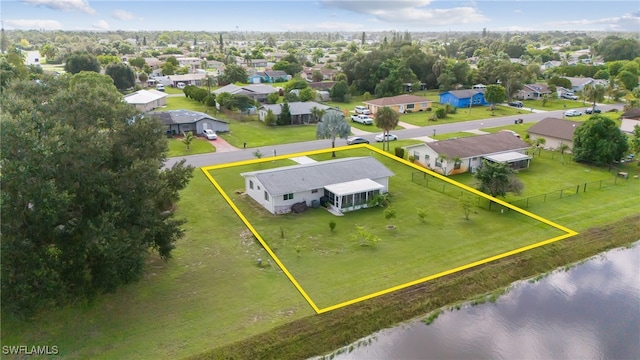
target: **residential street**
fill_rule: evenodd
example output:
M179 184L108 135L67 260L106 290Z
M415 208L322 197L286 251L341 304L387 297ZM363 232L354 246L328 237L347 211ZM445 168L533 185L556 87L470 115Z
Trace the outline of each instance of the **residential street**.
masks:
M514 116L490 118L478 120L437 125L433 125L417 128L399 130L393 132L401 139L432 137L434 134L469 131L478 129L512 125L515 119L520 118L526 123L539 121L547 117L563 118L563 110L544 112L540 111ZM184 158L188 164L197 167L254 159L253 152L257 148L248 148L235 151L220 152L171 158L166 161L165 166L171 166L178 161ZM267 146L258 148L266 156L270 156L276 150L277 155L283 155L321 149L330 148L330 140L313 140L313 141ZM622 111L622 104L598 104L598 108L605 112L614 108ZM375 134L359 135L373 143ZM336 146L346 145L346 139L337 139Z

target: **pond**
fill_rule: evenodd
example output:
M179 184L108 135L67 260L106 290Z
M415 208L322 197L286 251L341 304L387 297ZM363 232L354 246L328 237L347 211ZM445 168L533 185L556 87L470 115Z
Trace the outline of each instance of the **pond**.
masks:
M514 283L509 290L494 303L486 303L474 306L465 303L459 310L445 311L430 325L415 321L384 330L340 350L335 359L490 359L640 359L640 242L628 249L614 249L568 269L557 270L537 281L525 281Z

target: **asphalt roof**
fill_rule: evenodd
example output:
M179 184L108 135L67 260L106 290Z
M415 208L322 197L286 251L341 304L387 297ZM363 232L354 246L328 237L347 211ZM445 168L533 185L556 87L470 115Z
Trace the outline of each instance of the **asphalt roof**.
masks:
M291 115L298 115L311 114L311 110L314 106L321 110L335 109L335 108L315 102L310 101L308 102L292 102L288 103ZM260 107L272 111L275 116L280 115L282 106L282 104L267 104Z
M373 157L351 157L342 159L330 160L307 164L302 164L252 172L242 173L241 176L255 176L269 193L274 196L322 188L328 185L364 179L372 179L393 176L393 172Z
M527 149L532 146L508 132L497 132L499 133L488 134L462 138L443 140L424 144L428 147L432 149L439 154L445 155L450 158L458 157L463 158L482 156L509 151L513 151Z
M581 123L579 122L548 117L538 122L528 129L529 134L532 134L555 138L569 141L573 141L574 131Z
M166 111L162 111L149 113L150 116L154 116L159 118L163 123L167 125L180 124L190 124L194 123L203 119L208 119L224 123L228 123L227 122L213 117L205 113L193 111L185 110L170 110Z
M480 93L484 95L485 89L464 89L462 90L453 90L445 92L440 94L441 95L448 93L454 96L459 99L470 98L475 95Z

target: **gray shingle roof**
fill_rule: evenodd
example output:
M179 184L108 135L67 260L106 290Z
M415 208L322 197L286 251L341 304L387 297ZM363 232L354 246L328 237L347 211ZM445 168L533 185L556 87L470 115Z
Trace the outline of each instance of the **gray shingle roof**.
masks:
M166 125L183 124L190 124L195 123L203 119L210 119L214 121L225 123L227 122L213 117L207 114L200 112L185 110L171 110L167 111L153 112L147 115L157 117Z
M311 114L311 110L314 106L321 110L336 109L329 106L314 102L310 101L308 102L292 102L288 103L291 115L300 115ZM267 104L260 107L272 111L275 116L280 115L282 106L282 104Z
M521 150L530 148L531 146L512 134L507 132L498 132L498 133L474 136L470 137L445 140L425 144L439 154L443 154L450 158L456 157L465 158L481 156L503 152Z
M322 188L327 185L363 179L372 179L393 176L392 172L376 159L372 157L353 157L341 159L324 161L308 164L295 165L260 171L241 173L242 176L254 175L269 193L274 196Z
M579 122L555 118L546 118L538 122L529 128L528 131L531 134L546 136L569 141L573 141L574 131L581 123Z
M454 96L459 99L471 98L473 96L479 93L485 94L484 93L484 89L466 89L464 90L453 90L446 92Z

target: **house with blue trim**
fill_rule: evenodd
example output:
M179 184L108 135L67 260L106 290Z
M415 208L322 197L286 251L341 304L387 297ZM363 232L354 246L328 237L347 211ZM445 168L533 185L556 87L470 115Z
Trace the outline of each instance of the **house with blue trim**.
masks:
M291 80L291 76L285 72L280 70L267 70L265 71L261 71L255 73L249 77L249 82L253 84L262 83L270 83L285 82Z
M471 106L483 106L488 104L484 96L484 89L468 89L466 90L454 90L445 92L440 94L440 104L449 104L457 108L463 108Z

